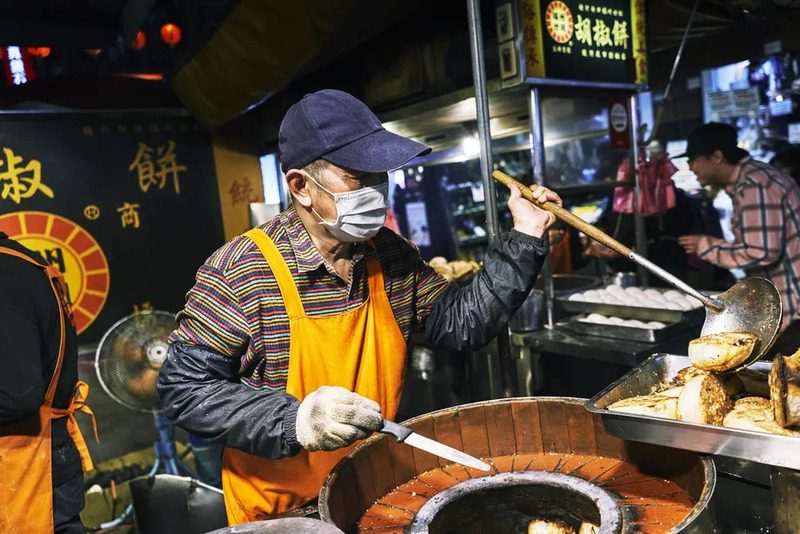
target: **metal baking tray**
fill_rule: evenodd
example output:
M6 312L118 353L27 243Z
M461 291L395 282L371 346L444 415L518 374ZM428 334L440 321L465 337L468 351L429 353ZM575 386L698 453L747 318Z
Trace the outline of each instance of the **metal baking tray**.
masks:
M634 319L672 323L683 321L693 323L702 323L705 317L705 311L702 306L688 310L675 310L603 303L596 303L572 300L568 300L568 297L559 297L555 299L560 303L565 311L576 313L593 313L629 319ZM668 289L655 288L663 293Z
M689 357L666 354L655 354L621 378L587 401L585 405L589 411L600 415L607 431L616 437L699 452L726 456L748 460L764 464L800 470L800 438L746 430L640 415L608 411L606 407L616 401L633 396L649 394L662 382L673 378L678 371L690 365ZM771 363L761 361L748 367L753 370L769 373Z
M664 328L656 329L644 327L635 327L620 325L603 324L581 321L584 315L575 316L569 321L564 323L564 327L576 333L587 335L652 343L656 343L675 336L690 329L696 328L699 336L699 329L697 323L686 321L681 321L666 325Z

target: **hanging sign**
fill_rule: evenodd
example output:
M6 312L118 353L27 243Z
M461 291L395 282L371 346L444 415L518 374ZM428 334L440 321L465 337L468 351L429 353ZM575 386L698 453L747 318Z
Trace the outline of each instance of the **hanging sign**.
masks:
M648 79L645 38L644 0L522 0L525 63L528 78L539 78L573 80L577 81L634 84L646 84Z
M800 144L800 123L789 123L788 126L788 142L791 144Z
M609 133L611 148L615 150L629 150L631 141L630 128L630 119L627 106L626 101L617 99L610 99L608 109Z
M20 85L35 80L36 76L33 59L29 53L25 48L14 46L9 46L4 48L0 47L0 55L3 59L2 63L7 85Z

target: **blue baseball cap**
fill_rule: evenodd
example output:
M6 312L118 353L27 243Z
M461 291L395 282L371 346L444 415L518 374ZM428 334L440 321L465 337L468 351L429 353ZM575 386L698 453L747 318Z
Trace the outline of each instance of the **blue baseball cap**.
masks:
M361 172L385 172L401 167L416 156L428 154L432 149L428 146L385 130L378 119L365 104L351 95L342 91L326 89L305 96L288 110L281 124L279 132L279 147L281 166L284 173L291 169L299 169L318 159L324 159L338 166Z

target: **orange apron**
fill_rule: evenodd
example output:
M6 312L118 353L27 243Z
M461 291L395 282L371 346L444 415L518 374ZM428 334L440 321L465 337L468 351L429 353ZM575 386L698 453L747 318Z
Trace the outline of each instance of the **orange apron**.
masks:
M84 471L91 470L93 466L84 440L74 417L74 411L80 410L90 414L94 425L94 417L91 411L84 403L88 390L88 385L79 381L69 407L65 409L52 408L52 404L61 372L66 344L66 319L72 321L63 274L53 266L40 264L24 254L12 249L0 246L0 252L20 258L43 269L48 278L59 305L60 341L57 363L46 393L44 401L37 414L15 423L0 427L0 531L4 534L54 532L53 509L51 422L53 418L68 417L67 426L69 433L80 453Z
M397 412L405 370L406 342L396 321L386 294L379 259L372 257L367 260L370 293L364 303L356 309L341 314L311 317L306 315L291 273L276 246L263 231L255 229L246 233L258 246L276 277L290 322L290 347L288 377L286 391L300 400L323 385L340 386L376 401L381 405L383 416L391 420ZM231 525L263 519L291 510L317 497L323 482L332 468L353 446L331 451L308 452L303 449L297 456L275 460L260 457L229 448L224 450L222 480L228 519Z

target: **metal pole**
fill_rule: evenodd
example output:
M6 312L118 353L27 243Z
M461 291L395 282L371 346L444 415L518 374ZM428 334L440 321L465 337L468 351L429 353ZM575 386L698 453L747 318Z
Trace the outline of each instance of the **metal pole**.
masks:
M532 87L530 97L531 134L532 138L531 154L533 178L534 182L539 185L545 185L545 168L544 145L543 122L541 110L541 90L537 87ZM554 321L554 294L551 257L548 253L540 275L543 280L547 327L552 328ZM549 248L549 236L545 234L545 239Z
M499 236L498 212L496 202L496 195L495 182L491 176L493 168L487 87L485 70L483 41L479 0L467 0L470 41L470 47L476 103L476 111L480 148L480 167L484 192L487 224L489 233L489 244L491 245Z
M499 227L495 183L491 176L493 168L489 112L481 21L479 0L467 0L470 46L476 102L476 113L480 146L480 159L486 217L490 248L499 239ZM516 396L518 387L516 363L511 354L508 328L501 328L497 338L498 355L501 372L501 381L505 398Z
M677 53L673 65L670 76L668 80L662 100L657 108L654 120L654 124L650 134L644 144L647 145L655 138L661 119L662 114L670 93L671 89L682 55L686 43L700 2L700 0L695 0L694 4Z
M630 130L631 134L632 157L630 160L631 170L635 180L634 193L634 224L636 248L638 253L642 256L647 257L647 248L646 233L643 216L639 212L640 185L640 178L637 170L640 145L637 133L639 126L637 103L636 93L629 97L629 113L631 124ZM648 273L641 265L637 265L637 274L638 284L642 286L649 286L649 278Z

